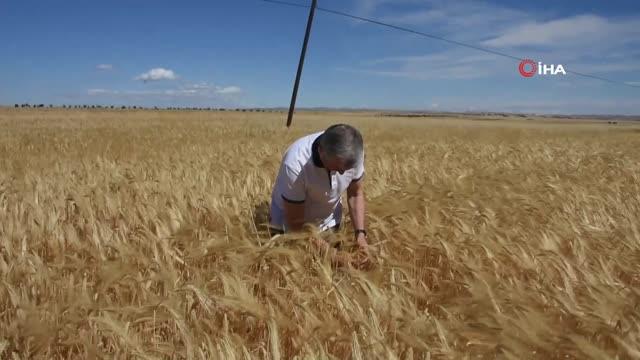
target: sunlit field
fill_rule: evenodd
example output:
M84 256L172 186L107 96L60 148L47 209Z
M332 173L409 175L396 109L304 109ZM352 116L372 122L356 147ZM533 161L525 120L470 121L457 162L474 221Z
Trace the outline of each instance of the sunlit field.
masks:
M0 359L295 359L640 359L640 125L621 123L511 119L398 118L359 113L297 113L290 131L284 127L286 113L169 111L20 109L0 109ZM315 235L313 228L303 234L270 239L263 229L266 206L284 149L295 139L343 121L362 130L366 151L367 226L374 259L371 269L338 268L308 245L313 235L346 241L347 252L353 237L347 214L339 234Z

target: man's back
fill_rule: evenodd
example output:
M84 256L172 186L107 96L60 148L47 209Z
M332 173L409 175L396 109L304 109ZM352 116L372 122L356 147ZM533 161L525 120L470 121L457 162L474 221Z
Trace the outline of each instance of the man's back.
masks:
M318 149L319 138L325 131L321 131L303 137L295 141L285 152L275 183L272 194L270 214L270 227L284 231L289 228L284 215L284 201L296 204L304 204L304 222L314 224L325 230L340 223L342 216L341 194L345 191L351 182L361 177L364 171L363 157L354 168L346 171L342 174L335 172L329 172L320 161Z

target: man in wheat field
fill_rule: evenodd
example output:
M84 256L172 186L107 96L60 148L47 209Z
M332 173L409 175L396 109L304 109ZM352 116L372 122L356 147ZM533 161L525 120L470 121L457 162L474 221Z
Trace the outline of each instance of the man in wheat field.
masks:
M269 225L271 234L300 231L304 224L311 224L319 227L320 231L340 229L343 210L341 196L346 189L349 211L354 230L355 240L361 250L366 251L368 246L365 225L365 200L363 188L364 166L364 148L362 135L356 128L345 124L335 124L323 131L305 136L295 141L285 152L273 189L270 208ZM318 240L321 247L327 247L323 240Z

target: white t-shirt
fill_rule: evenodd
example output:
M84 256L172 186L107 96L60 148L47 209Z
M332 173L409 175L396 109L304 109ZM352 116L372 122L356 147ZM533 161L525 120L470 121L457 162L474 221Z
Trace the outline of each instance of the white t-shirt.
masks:
M358 181L364 174L364 151L362 157L355 167L346 171L342 175L338 172L329 172L322 165L317 152L317 143L314 147L314 141L325 131L321 131L298 139L286 150L273 188L270 211L270 226L276 229L286 230L290 227L286 222L284 214L284 201L304 204L304 223L314 223L323 231L340 223L342 216L341 194L345 191L352 181Z

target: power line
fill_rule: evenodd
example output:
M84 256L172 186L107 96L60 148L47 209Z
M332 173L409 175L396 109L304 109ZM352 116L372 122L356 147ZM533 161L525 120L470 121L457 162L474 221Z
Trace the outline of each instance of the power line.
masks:
M452 40L444 37L431 34L388 23L347 13L317 6L316 10L335 15L365 22L421 36L432 39L437 40L491 54L519 61L525 60L526 58L519 57L502 52L486 48L463 42ZM636 88L640 88L640 86L585 73L569 70L564 70L568 73L575 75L630 87ZM303 8L308 8L311 6L282 0L262 0L264 2Z
M263 1L272 3L277 4L291 6L295 7L308 8L311 6L309 5L302 4L289 2L288 1L272 0L263 0Z

